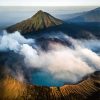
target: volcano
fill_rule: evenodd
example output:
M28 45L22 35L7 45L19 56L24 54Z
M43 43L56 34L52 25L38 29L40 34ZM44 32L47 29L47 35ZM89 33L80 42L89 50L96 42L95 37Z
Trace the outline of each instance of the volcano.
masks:
M42 29L54 26L59 25L63 23L63 21L54 17L48 13L46 12L44 12L41 10L39 11L34 15L30 18L18 23L7 28L7 31L13 33L11 32L18 31L24 34L25 33L31 33L35 31L38 31Z

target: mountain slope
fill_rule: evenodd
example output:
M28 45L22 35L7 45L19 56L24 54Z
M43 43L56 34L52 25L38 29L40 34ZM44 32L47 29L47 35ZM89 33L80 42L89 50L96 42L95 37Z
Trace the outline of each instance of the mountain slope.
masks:
M72 18L66 21L75 22L100 22L100 7L99 7L95 9L84 13L81 15L74 18Z
M59 25L63 23L64 22L60 20L56 18L55 18L49 14L40 10L41 11L38 11L35 15L28 19L16 24L11 26L7 28L7 31L10 32L19 31L24 34L24 33L28 33L40 30L46 28L51 27L57 25Z
M66 85L59 87L53 87L37 86L23 83L18 81L12 77L8 76L4 78L1 80L0 81L0 100L100 100L100 72L96 72L92 74L87 78L83 81L77 84L71 85Z
M87 12L79 12L77 13L65 14L60 14L57 16L58 18L64 20L62 21L67 21L71 19L75 18L82 15L86 13Z
M73 20L68 20L68 22L64 22L60 20L55 18L49 14L40 10L41 11L38 11L35 15L30 18L26 20L11 26L5 29L10 33L11 33L15 31L20 31L22 35L27 36L31 36L38 37L39 35L43 35L45 33L49 33L47 34L54 32L56 33L61 32L66 34L74 38L83 38L85 39L96 38L100 39L100 22L87 22L90 21L89 18L87 19L88 21L84 22L84 20L80 20L80 18L75 18L78 20L71 19ZM84 15L85 16L89 13L91 13L91 17L93 14L94 17L93 18L97 19L94 15L95 15L100 18L99 16L100 15L94 12L99 12L99 8L94 10L93 10L86 13L87 12L82 13L79 17L83 16L82 17L82 19ZM70 22L78 22L76 23L68 23ZM89 15L90 17L90 14Z

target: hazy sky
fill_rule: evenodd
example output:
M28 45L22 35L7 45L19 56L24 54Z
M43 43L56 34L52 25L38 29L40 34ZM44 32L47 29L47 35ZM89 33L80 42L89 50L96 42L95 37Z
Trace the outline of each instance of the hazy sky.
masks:
M100 0L0 0L0 5L8 6L12 6L10 5L15 6L100 6Z

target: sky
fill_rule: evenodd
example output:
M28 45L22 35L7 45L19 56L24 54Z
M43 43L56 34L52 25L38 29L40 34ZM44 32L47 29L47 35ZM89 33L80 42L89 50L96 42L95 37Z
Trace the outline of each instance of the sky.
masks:
M0 6L100 6L100 0L0 0Z

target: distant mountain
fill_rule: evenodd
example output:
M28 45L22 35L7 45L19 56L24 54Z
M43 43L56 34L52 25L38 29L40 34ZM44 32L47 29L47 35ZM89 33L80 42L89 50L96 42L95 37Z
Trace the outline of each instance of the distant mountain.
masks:
M100 100L100 72L98 72L100 71L96 72L92 74L86 78L81 82L77 84L69 85L68 84L60 87L53 87L39 86L28 84L21 82L20 82L12 77L10 76L5 77L0 80L0 100Z
M57 17L58 18L64 20L62 21L66 21L77 17L82 15L86 13L87 12L77 12L79 13L74 13L68 14L64 13L66 14L60 14L56 15Z
M95 9L90 11L84 12L83 14L76 17L72 18L66 21L75 22L100 22L100 7L99 7Z
M25 33L32 33L32 32L40 30L46 28L54 26L59 25L63 23L63 21L58 19L47 13L40 10L41 11L39 11L34 15L32 17L28 19L18 23L7 28L7 31L10 32L19 31L24 34Z
M98 22L88 22L89 20L85 22L80 20L79 19L78 17L76 18L77 20L72 19L70 20L65 21L65 22L59 19L55 18L51 15L47 13L40 10L41 11L38 11L35 15L30 18L26 20L11 26L5 29L10 33L11 33L15 31L17 31L21 32L22 35L32 36L36 36L36 37L40 35L43 35L44 33L48 33L48 34L53 32L56 33L61 32L66 34L74 38L80 38L78 39L82 38L86 39L95 38L99 38L100 40L100 23ZM99 8L91 11L90 11L82 13L81 14L79 17L83 17L89 15L88 13L91 13L91 16L93 15L93 16L97 14L97 17L100 18L98 13L95 14L95 12L99 12ZM71 23L73 22L79 22L77 23ZM95 18L94 16L93 18Z

